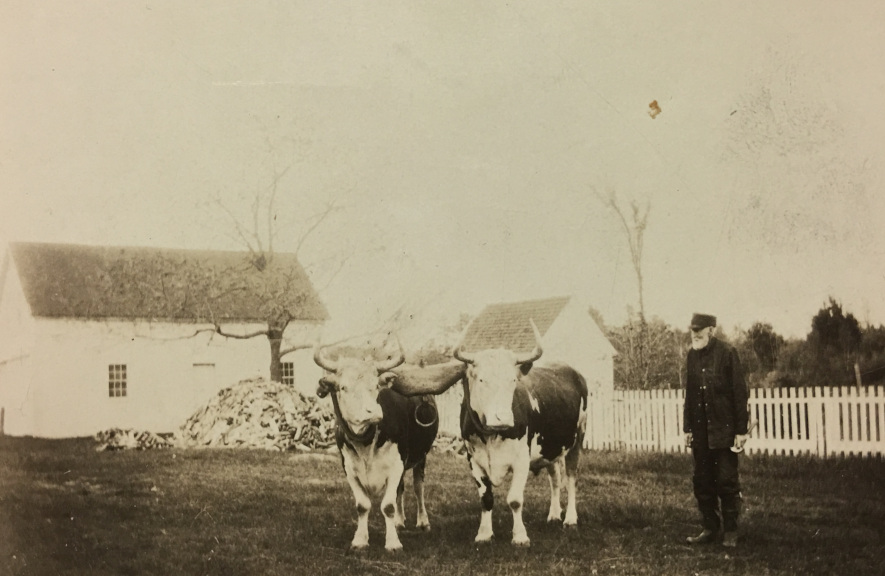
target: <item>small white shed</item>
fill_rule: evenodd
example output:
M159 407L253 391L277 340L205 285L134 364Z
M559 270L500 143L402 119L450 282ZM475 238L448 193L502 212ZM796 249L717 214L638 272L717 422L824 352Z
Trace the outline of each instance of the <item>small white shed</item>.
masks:
M277 254L259 271L249 253L28 243L12 243L0 264L0 434L65 437L90 435L111 427L135 428L157 432L172 432L219 390L247 377L269 377L270 345L266 336L244 339L225 338L214 331L216 323L227 333L244 335L266 328L269 314L288 314L291 318L283 337L283 349L287 340L304 341L327 317L327 312L294 254ZM293 384L299 379L312 390L317 370L308 351L284 357L283 382Z
M611 398L614 379L614 357L616 351L590 313L590 306L571 296L494 304L483 309L467 328L461 342L465 350L472 352L488 349L503 348L518 352L528 352L534 348L535 342L530 320L534 321L541 335L543 354L536 364L542 365L560 362L570 365L583 375L587 383L591 405L604 406L602 400ZM441 432L455 436L460 434L460 403L464 393L460 386L451 393L438 398ZM604 423L595 410L591 409L591 417L588 422L591 432L598 435L597 429Z
M576 297L566 296L546 299L494 304L488 306L469 324L462 341L465 350L470 351L497 348L504 348L519 352L529 352L534 346L534 337L529 320L534 321L542 337L543 355L537 364L542 365L557 361L569 364L584 376L591 392L598 393L612 392L613 388L613 359L615 350L591 315L589 305L583 305Z

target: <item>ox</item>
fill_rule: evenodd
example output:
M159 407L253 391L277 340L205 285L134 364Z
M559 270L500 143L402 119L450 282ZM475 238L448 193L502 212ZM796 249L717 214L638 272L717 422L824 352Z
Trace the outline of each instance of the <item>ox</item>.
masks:
M536 345L531 353L520 355L503 348L468 353L459 347L453 355L466 369L461 415L461 433L466 443L471 472L478 488L482 507L480 525L474 541L487 543L493 536L492 518L493 500L492 489L501 485L508 473L512 474L507 500L513 516L512 544L527 547L530 543L522 518L525 485L530 471L536 473L545 468L548 473L551 497L547 522L562 522L561 494L563 462L565 470L567 497L564 527L577 526L577 515L575 497L578 462L586 424L588 390L585 380L577 371L563 364L540 367L532 364L542 356L540 334L532 321ZM393 385L405 394L440 393L450 383L419 385L398 378Z
M325 357L322 348L318 346L314 354L314 362L326 371L318 389L318 396L331 395L336 421L336 439L346 477L354 496L358 517L356 530L351 543L351 549L365 549L369 543L368 519L373 497L381 496L381 509L385 518L386 532L385 547L389 552L403 549L396 529L405 526L403 504L404 472L412 468L414 491L417 497L417 528L427 531L430 527L424 500L424 481L425 459L436 437L438 426L435 404L432 397L406 397L389 388L395 375L388 371L405 362L401 348L397 357L383 362L346 357L333 360Z

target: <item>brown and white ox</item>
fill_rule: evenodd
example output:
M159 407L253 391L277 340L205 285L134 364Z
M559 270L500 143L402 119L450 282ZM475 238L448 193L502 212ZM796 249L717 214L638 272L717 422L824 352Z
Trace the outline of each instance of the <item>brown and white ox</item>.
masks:
M351 543L351 549L365 549L369 542L368 520L373 498L381 497L381 507L386 527L385 547L389 552L403 549L396 529L406 526L403 504L404 476L406 470L413 469L413 485L417 501L417 528L427 531L430 527L424 500L424 482L425 460L437 434L438 424L433 397L407 397L391 389L390 384L395 375L389 371L405 361L401 349L395 357L385 362L346 357L333 360L326 358L322 348L316 347L314 355L315 363L327 371L317 388L320 396L331 395L336 418L336 440L346 477L354 496L358 517L356 530Z
M550 486L549 522L563 521L560 498L562 479L561 467L564 463L567 493L564 527L577 526L576 495L576 473L586 425L588 389L584 378L574 369L561 363L544 367L532 365L542 354L540 334L532 321L536 344L532 353L520 355L504 348L468 353L459 348L453 355L466 367L461 415L461 433L466 442L471 473L477 485L482 507L480 525L474 541L487 543L492 537L493 488L501 486L508 474L512 474L507 499L513 518L512 544L527 547L530 543L522 517L525 485L530 471L535 473L547 469ZM446 385L418 384L397 379L393 385L407 394L440 393Z

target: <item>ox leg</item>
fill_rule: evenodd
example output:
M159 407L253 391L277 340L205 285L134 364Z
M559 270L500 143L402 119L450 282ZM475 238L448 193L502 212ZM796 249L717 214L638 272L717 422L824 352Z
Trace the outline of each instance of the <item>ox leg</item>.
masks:
M470 462L471 473L476 483L481 502L482 509L479 529L475 537L475 542L480 543L488 542L493 538L492 512L494 500L491 481L475 461L471 457Z
M355 501L357 513L357 527L351 543L351 549L356 550L365 549L369 543L369 538L368 519L372 504L369 496L353 474L349 473L346 476L353 493Z
M560 461L556 461L547 466L547 470L550 487L550 505L547 520L549 523L554 522L561 522L562 518L561 497L561 482L562 478Z
M413 468L413 487L417 502L417 514L416 527L423 531L430 531L430 526L429 517L425 506L424 489L425 467L426 461L422 460Z
M388 476L381 503L382 510L385 520L386 530L385 549L392 552L402 550L402 545L398 536L396 522L397 494L404 475L404 466L402 461L397 459L391 467L391 470Z
M512 544L516 546L529 546L530 542L522 518L525 486L527 481L530 469L530 457L529 450L527 449L518 454L515 458L513 465L511 483L507 498L507 502L511 509L513 517L513 523Z
M579 460L582 444L583 444L581 433L575 444L565 457L565 465L567 496L567 502L564 526L573 528L577 527L578 520L576 506L576 484Z
M399 529L405 527L404 489L404 481L405 475L403 475L398 484L395 502L395 507L394 520L395 526Z

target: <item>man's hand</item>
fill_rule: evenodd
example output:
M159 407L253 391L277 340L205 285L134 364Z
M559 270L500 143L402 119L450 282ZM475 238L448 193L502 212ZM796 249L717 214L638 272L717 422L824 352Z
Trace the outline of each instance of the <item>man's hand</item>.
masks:
M685 446L690 448L692 443L693 434L690 432L684 434L684 436Z
M735 436L733 447L732 450L735 452L742 452L745 444L748 438L748 435L739 434Z

